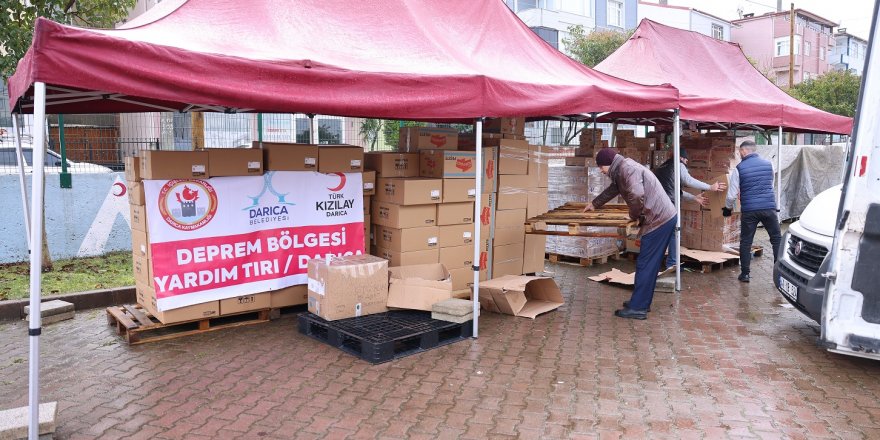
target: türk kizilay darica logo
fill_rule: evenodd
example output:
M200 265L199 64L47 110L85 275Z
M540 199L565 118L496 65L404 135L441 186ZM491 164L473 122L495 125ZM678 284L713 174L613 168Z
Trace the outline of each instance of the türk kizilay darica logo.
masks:
M289 214L288 207L295 206L295 203L287 202L286 198L289 192L283 193L278 192L273 186L272 181L275 172L268 172L263 175L263 187L259 194L255 196L248 196L251 200L251 204L242 210L248 212L248 217L250 225L273 222L281 222L289 220ZM278 200L274 203L261 204L262 198L267 192L274 196Z
M201 180L194 180L178 179L168 181L161 189L159 195L159 209L163 220L173 228L184 231L190 231L198 229L209 223L214 217L217 211L218 201L216 191L208 182Z
M348 210L353 209L354 205L354 199L348 199L343 191L346 185L347 181L346 177L344 173L332 173L327 176L338 176L340 180L338 185L334 187L328 187L327 200L316 201L316 211L325 213L326 217L331 217L344 216L348 215Z

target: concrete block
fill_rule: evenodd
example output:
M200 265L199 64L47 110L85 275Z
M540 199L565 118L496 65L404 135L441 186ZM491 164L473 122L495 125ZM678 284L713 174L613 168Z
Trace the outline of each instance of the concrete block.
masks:
M462 316L473 313L473 301L455 298L451 298L434 304L432 307L432 312L454 316Z
M655 287L655 292L674 293L675 289L675 276L670 277L666 276L658 278Z
M28 407L21 407L7 410L0 411L0 440L15 440L26 439L28 436ZM41 440L45 435L50 437L56 431L57 402L44 403L39 405L39 432Z
M432 319L446 321L448 322L461 323L467 322L473 320L473 314L472 312L468 314L459 316L452 315L433 311L432 314Z
M54 315L49 316L41 318L41 325L45 326L51 324L61 321L75 318L75 312L71 311L66 313ZM29 316L25 316L25 321L29 321Z
M72 303L60 300L51 300L53 301L42 302L40 305L40 312L42 317L45 318L49 316L67 313L74 312L74 306ZM30 306L25 306L24 311L26 315L30 315Z

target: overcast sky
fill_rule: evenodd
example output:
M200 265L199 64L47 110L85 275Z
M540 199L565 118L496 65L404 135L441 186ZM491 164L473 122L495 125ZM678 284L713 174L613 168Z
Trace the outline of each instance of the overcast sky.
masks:
M841 27L847 28L847 32L856 36L867 39L869 35L874 2L873 0L794 0L795 8L803 9L835 22ZM739 19L738 9L745 13L754 13L758 15L776 10L777 0L668 0L669 5L692 7L728 20ZM783 9L788 10L791 4L792 0L783 0ZM647 2L658 3L658 0L642 0Z

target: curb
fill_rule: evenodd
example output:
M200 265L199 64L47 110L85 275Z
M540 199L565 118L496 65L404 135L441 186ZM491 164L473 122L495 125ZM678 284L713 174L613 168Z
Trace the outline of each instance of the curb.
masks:
M41 302L56 300L66 301L74 304L74 309L78 311L115 305L130 304L135 303L135 287L132 286L118 288L89 291L69 294L46 296L41 298ZM28 299L16 300L0 301L0 321L19 320L25 318L24 307L30 304Z

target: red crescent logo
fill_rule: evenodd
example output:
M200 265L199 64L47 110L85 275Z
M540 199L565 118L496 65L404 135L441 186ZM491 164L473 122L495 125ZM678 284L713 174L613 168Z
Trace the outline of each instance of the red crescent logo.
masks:
M346 183L346 176L342 173L331 173L337 175L340 177L340 183L337 187L333 188L329 188L329 186L327 189L333 192L337 192L343 189Z
M125 196L127 192L127 186L120 182L116 182L112 185L119 188L120 188L119 193L114 192L114 196L119 197Z

